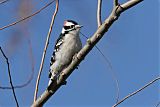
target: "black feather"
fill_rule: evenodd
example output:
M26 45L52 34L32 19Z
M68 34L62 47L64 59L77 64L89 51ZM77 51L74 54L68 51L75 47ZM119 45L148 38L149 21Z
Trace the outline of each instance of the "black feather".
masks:
M72 20L67 20L65 21L70 22L74 24L74 25L78 25L78 23Z
M59 51L60 47L63 43L63 38L65 34L62 34L62 32L56 42L52 56L50 62L50 66L52 66L52 65L55 61L55 53Z

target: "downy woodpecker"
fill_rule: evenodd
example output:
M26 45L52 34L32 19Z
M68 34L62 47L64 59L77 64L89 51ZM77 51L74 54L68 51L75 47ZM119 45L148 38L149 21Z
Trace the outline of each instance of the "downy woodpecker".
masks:
M53 53L51 58L50 65L49 78L50 78L48 86L53 82L51 81L57 80L57 79L59 75L62 71L64 69L70 64L74 55L79 52L82 47L82 45L79 35L80 30L82 26L80 25L76 22L72 20L68 20L64 21L64 23L61 34L60 35L56 42Z

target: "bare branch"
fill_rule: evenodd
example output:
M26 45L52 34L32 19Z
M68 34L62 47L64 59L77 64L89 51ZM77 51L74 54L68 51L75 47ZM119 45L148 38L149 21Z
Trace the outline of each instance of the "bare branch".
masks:
M123 12L124 11L134 6L143 1L145 0L129 0L129 1L121 5L121 7L123 8Z
M97 21L98 27L102 24L101 15L101 10L102 4L102 0L98 0L97 13Z
M128 9L134 6L138 3L144 1L142 0L130 0L130 1L125 3L120 6L113 8L113 10L111 14L105 21L97 30L93 36L89 39L88 39L86 44L80 51L77 55L77 56L66 69L64 69L60 75L59 80L56 81L58 82L55 82L51 83L49 91L47 88L44 92L33 104L32 107L38 107L43 105L57 90L63 85L65 81L70 75L73 71L80 63L85 57L92 49L104 35L108 30L113 23L114 22L118 19L119 16L123 11Z
M34 62L33 58L34 60L33 55L32 48L30 39L28 39L29 51L31 63L31 75L30 73L29 77L26 82L23 83L19 85L14 85L14 89L18 88L22 88L25 87L30 84L33 78L34 74ZM13 88L9 86L0 86L0 89L9 89L9 90Z
M49 30L46 41L43 53L41 63L39 70L38 76L37 79L35 91L34 98L34 102L35 102L37 97L38 89L40 78L42 71L45 57L49 42L49 41L51 34L54 22L56 15L58 11L59 4L59 0L56 0L56 6L55 11L52 17L52 19Z
M121 100L119 102L112 106L113 107L115 107L126 100L139 92L143 90L154 83L155 82L160 79L160 77L157 77L157 78L148 83L144 86L136 91L128 95Z
M100 52L100 53L103 57L106 62L107 64L108 62L108 66L109 66L112 77L115 82L116 86L116 91L117 89L116 96L116 104L119 100L120 90L119 86L119 82L114 71L113 72L112 66L109 60L102 52L95 44L96 49Z
M12 93L13 91L14 98L16 102L17 107L19 107L18 101L16 97L15 91L13 86L12 79L10 71L10 67L9 62L7 57L3 51L1 47L0 46L0 50L2 54L6 60L7 65L8 69L8 71L9 81L12 88Z
M47 4L39 10L30 15L20 19L20 20L14 22L5 26L1 27L0 30L3 30L7 28L17 24L23 21L36 15L46 8L54 2L56 0L52 0L51 2Z

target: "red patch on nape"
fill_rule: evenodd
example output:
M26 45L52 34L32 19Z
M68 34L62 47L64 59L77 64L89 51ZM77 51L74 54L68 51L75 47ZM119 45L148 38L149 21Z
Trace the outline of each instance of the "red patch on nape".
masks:
M64 26L66 26L67 21L64 21Z

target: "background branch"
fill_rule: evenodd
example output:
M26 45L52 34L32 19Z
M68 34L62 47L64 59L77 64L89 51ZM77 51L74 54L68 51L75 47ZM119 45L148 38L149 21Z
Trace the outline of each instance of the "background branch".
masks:
M105 20L105 21L97 30L93 36L89 39L88 39L86 44L80 51L77 55L77 56L65 70L64 69L62 73L61 73L58 81L53 83L49 86L50 88L50 90L45 90L41 96L33 103L32 107L37 107L41 106L55 93L64 82L69 76L73 71L80 63L85 57L92 49L95 45L104 35L108 30L113 23L113 22L117 20L120 14L124 11L132 7L133 6L134 6L140 2L144 1L142 0L130 0L130 1L125 3L120 6L113 8L113 10L109 17Z
M39 13L53 3L55 0L52 0L51 2L47 4L43 7L37 11L32 14L21 19L12 23L7 25L0 28L0 30L2 30L17 24L27 19L32 17L33 16L34 16Z
M29 47L29 51L31 62L31 73L29 77L26 82L23 83L19 85L14 85L14 87L13 85L14 89L19 88L23 88L29 85L31 82L33 78L34 74L34 63L33 58L34 60L33 55L31 44L29 38L28 40ZM0 86L0 89L6 89L4 90L8 89L9 90L13 88L9 86Z
M37 78L35 91L34 96L34 102L35 102L37 97L38 89L40 78L42 71L45 57L49 42L49 41L51 34L54 22L56 15L58 11L59 4L59 0L56 0L56 6L54 14L53 14L50 26L46 41L43 53L41 62L38 75Z
M25 87L30 84L33 78L34 74L34 69L32 67L32 71L28 80L24 83L19 85L15 85L13 86L15 90L17 88L21 88ZM0 89L10 89L8 90L12 89L12 87L6 86L0 86Z
M117 93L116 91L116 104L119 100L120 93L119 82L114 71L113 70L112 66L109 60L108 58L107 60L107 58L103 53L97 46L96 44L95 46L96 48L100 53L104 59L104 60L106 63L107 64L108 62L108 66L110 69L111 74L114 81L115 81Z
M9 62L7 56L6 56L1 47L0 46L0 50L2 54L6 60L8 71L9 81L12 88L12 90L14 97L17 107L19 107L18 100L17 100L14 88L12 81L12 77L11 76Z
M97 11L97 21L98 27L102 24L101 15L101 10L102 4L102 0L98 0Z
M157 77L157 78L153 80L141 88L134 92L128 95L121 100L119 102L112 106L113 107L115 107L126 100L139 92L143 90L154 83L155 82L159 80L160 78L160 77Z

